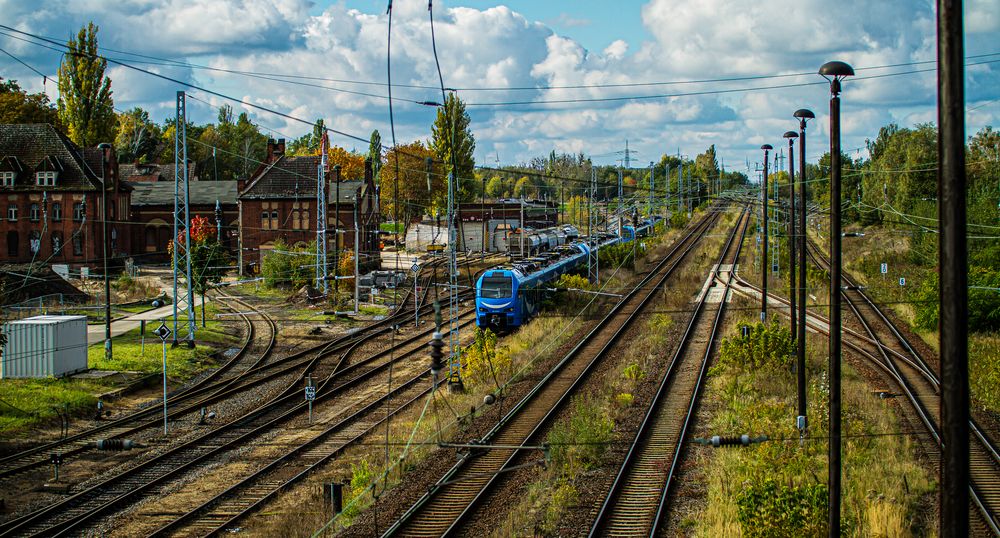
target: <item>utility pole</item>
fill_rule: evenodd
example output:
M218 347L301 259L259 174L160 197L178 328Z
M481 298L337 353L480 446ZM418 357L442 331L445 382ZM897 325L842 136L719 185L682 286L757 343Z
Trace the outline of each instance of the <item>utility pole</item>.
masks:
M806 320L807 313L806 296L807 277L806 268L806 244L807 228L806 215L807 211L806 174L806 121L815 117L812 111L805 109L799 109L792 115L799 119L799 191L800 203L799 211L798 264L799 277L798 302L799 310L798 314L797 337L798 365L797 369L798 395L798 415L797 424L800 434L800 439L804 439L808 425L807 413L806 388Z
M594 230L597 224L597 215L595 209L596 199L597 181L596 168L591 168L591 177L588 208L589 213L588 230L589 242L591 245L591 252L588 258L588 276L591 282L599 283L599 273L598 240L594 234Z
M191 281L191 269L189 251L190 242L189 187L186 135L186 95L184 91L178 91L176 95L176 126L180 126L175 131L175 178L173 255L173 317L172 346L178 344L178 275L182 262L185 268L187 309L188 317L188 345L193 348L196 326L194 315ZM179 241L181 233L185 234L183 244Z
M101 151L102 167L102 230L103 274L106 304L105 305L105 358L110 361L113 357L113 353L111 327L111 306L110 283L108 271L108 245L109 241L107 224L109 220L107 198L107 174L106 165L109 159L110 145L102 142L99 146Z
M677 211L679 215L683 213L682 203L683 204L682 184L682 180L684 171L684 165L683 160L681 160L679 168L677 183L677 190L678 202Z
M767 287L769 274L768 259L768 244L769 240L768 229L768 206L769 198L767 189L768 185L768 152L774 148L770 144L765 144L760 147L764 150L764 163L761 189L763 214L763 234L761 267L762 271L762 300L760 318L762 323L766 323L767 307Z
M223 217L220 202L217 198L215 208L215 216L217 232L217 242L221 247L222 241L222 221Z
M359 228L359 207L360 200L355 195L353 212L354 222L354 294L355 298L354 307L354 315L358 315L360 298L359 287L360 274L359 271L359 263L361 246Z
M649 201L648 214L651 220L653 214L653 208L654 186L654 165L653 161L650 161L649 166Z
M341 169L339 164L333 166L332 173L332 178L335 184L335 194L334 235L335 239L334 244L334 286L335 298L339 295L339 245L341 237L340 214L340 175Z
M448 216L449 260L449 318L450 324L449 339L451 352L449 366L449 384L458 388L462 387L459 336L459 316L458 283L456 222L456 203L455 166L448 175ZM523 199L522 201L522 223L523 221ZM522 231L522 248L523 246L523 229Z
M669 206L668 197L669 199L669 182L671 169L668 163L665 168L665 185L664 198L663 209L662 213L664 218L666 218ZM669 222L665 225L669 228Z
M831 264L829 334L830 405L829 414L830 425L829 458L829 537L840 537L841 487L841 341L842 319L841 305L842 283L841 178L840 105L841 79L854 74L853 69L844 62L826 62L818 72L830 81L830 157L830 258Z
M326 190L327 149L328 137L324 130L320 145L320 158L317 173L317 225L316 248L316 287L326 295L328 291L327 272L328 265L327 254L327 207Z
M941 390L940 411L942 423L941 502L941 519L938 531L941 537L960 537L969 535L969 388L968 365L968 281L966 205L965 130L963 7L961 0L937 0L938 63L938 153L941 161L938 170L939 251L940 285L939 293L940 309Z
M618 173L618 235L621 236L623 228L622 223L624 215L623 184L623 170L619 168Z

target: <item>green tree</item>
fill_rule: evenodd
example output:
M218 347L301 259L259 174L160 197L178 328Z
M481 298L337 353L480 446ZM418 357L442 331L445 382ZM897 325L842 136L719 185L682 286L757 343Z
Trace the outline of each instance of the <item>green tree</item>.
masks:
M58 72L58 84L60 96L58 100L58 116L67 129L68 137L80 146L85 147L114 140L116 121L112 99L111 80L105 76L106 60L99 57L97 38L98 27L91 22L80 30L76 38L71 38L67 44L69 50L65 55Z
M487 196L493 198L500 198L504 196L506 192L505 186L503 180L500 176L494 176L487 180L486 191Z
M372 166L373 177L378 177L382 166L382 146L380 132L376 129L371 133L368 153L367 158L371 160Z
M135 107L131 110L117 115L117 134L115 138L115 147L117 151L118 162L150 162L155 160L159 142L161 138L160 127L150 119L148 112L139 107Z
M324 120L320 118L314 123L312 132L304 135L292 141L289 145L287 149L288 154L294 156L305 156L316 155L320 152L320 147L325 128Z
M475 149L475 139L469 127L471 119L465 108L465 104L452 92L447 96L444 106L439 108L432 129L432 139L431 146L439 160L445 163L446 167L450 170L454 162L455 168L454 172L458 182L458 195L461 200L466 201L470 200L475 190L473 173L475 164L473 156Z
M50 102L48 97L42 92L30 94L21 88L15 80L4 81L0 76L0 124L37 123L47 123L55 125L57 129L62 130L62 126L56 109Z

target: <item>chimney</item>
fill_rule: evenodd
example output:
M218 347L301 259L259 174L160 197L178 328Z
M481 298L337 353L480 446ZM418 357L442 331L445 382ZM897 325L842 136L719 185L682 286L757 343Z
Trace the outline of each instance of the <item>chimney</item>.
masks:
M285 139L269 139L267 145L267 163L272 164L282 156L285 154Z
M372 162L371 158L366 158L364 168L364 180L366 184L373 180L373 171Z
M105 184L106 189L108 184L113 186L117 185L115 176L117 171L116 158L112 144L108 143L102 143L97 146L101 151L102 161L102 179Z

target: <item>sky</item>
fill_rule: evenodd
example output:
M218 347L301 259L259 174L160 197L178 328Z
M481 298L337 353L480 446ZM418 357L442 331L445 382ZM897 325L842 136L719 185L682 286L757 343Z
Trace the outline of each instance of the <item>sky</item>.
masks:
M921 0L842 0L834 10L823 0L752 2L747 0L537 1L438 0L433 7L436 45L445 87L454 88L469 107L478 164L514 164L553 152L584 153L602 165L618 162L627 141L639 166L666 154L697 155L713 144L729 170L755 169L765 143L784 151L783 132L798 128L792 112L807 107L818 116L809 126L809 160L816 160L828 146L828 85L816 72L825 61L842 60L854 66L858 75L846 80L842 97L842 147L854 157L865 157L865 142L891 121L905 127L936 120L935 19L932 2ZM145 70L230 97L188 88L188 117L198 123L214 121L217 107L226 103L248 112L272 137L295 138L311 130L309 123L323 117L335 144L364 151L371 130L379 129L384 145L391 144L387 75L387 45L391 45L393 125L398 143L428 138L436 109L418 102L441 100L427 8L422 0L394 0L390 35L385 0L36 0L0 0L1 24L62 42L88 20L100 25L99 42L106 55L132 66L108 65L117 109L144 107L158 122L173 114L175 94L185 86L138 70ZM1000 2L993 0L965 1L967 134L998 123L1000 104ZM61 54L1 32L0 48L48 76L56 75ZM0 75L56 98L56 85L0 53ZM282 113L264 112L250 104Z

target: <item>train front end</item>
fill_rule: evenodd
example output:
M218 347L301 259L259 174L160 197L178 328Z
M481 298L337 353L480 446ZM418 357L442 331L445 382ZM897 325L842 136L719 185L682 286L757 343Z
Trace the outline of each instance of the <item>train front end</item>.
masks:
M517 299L518 285L518 275L515 271L508 269L496 269L485 272L479 279L476 286L476 316L477 326L483 329L489 329L495 333L504 333L521 324L521 315L519 303Z

